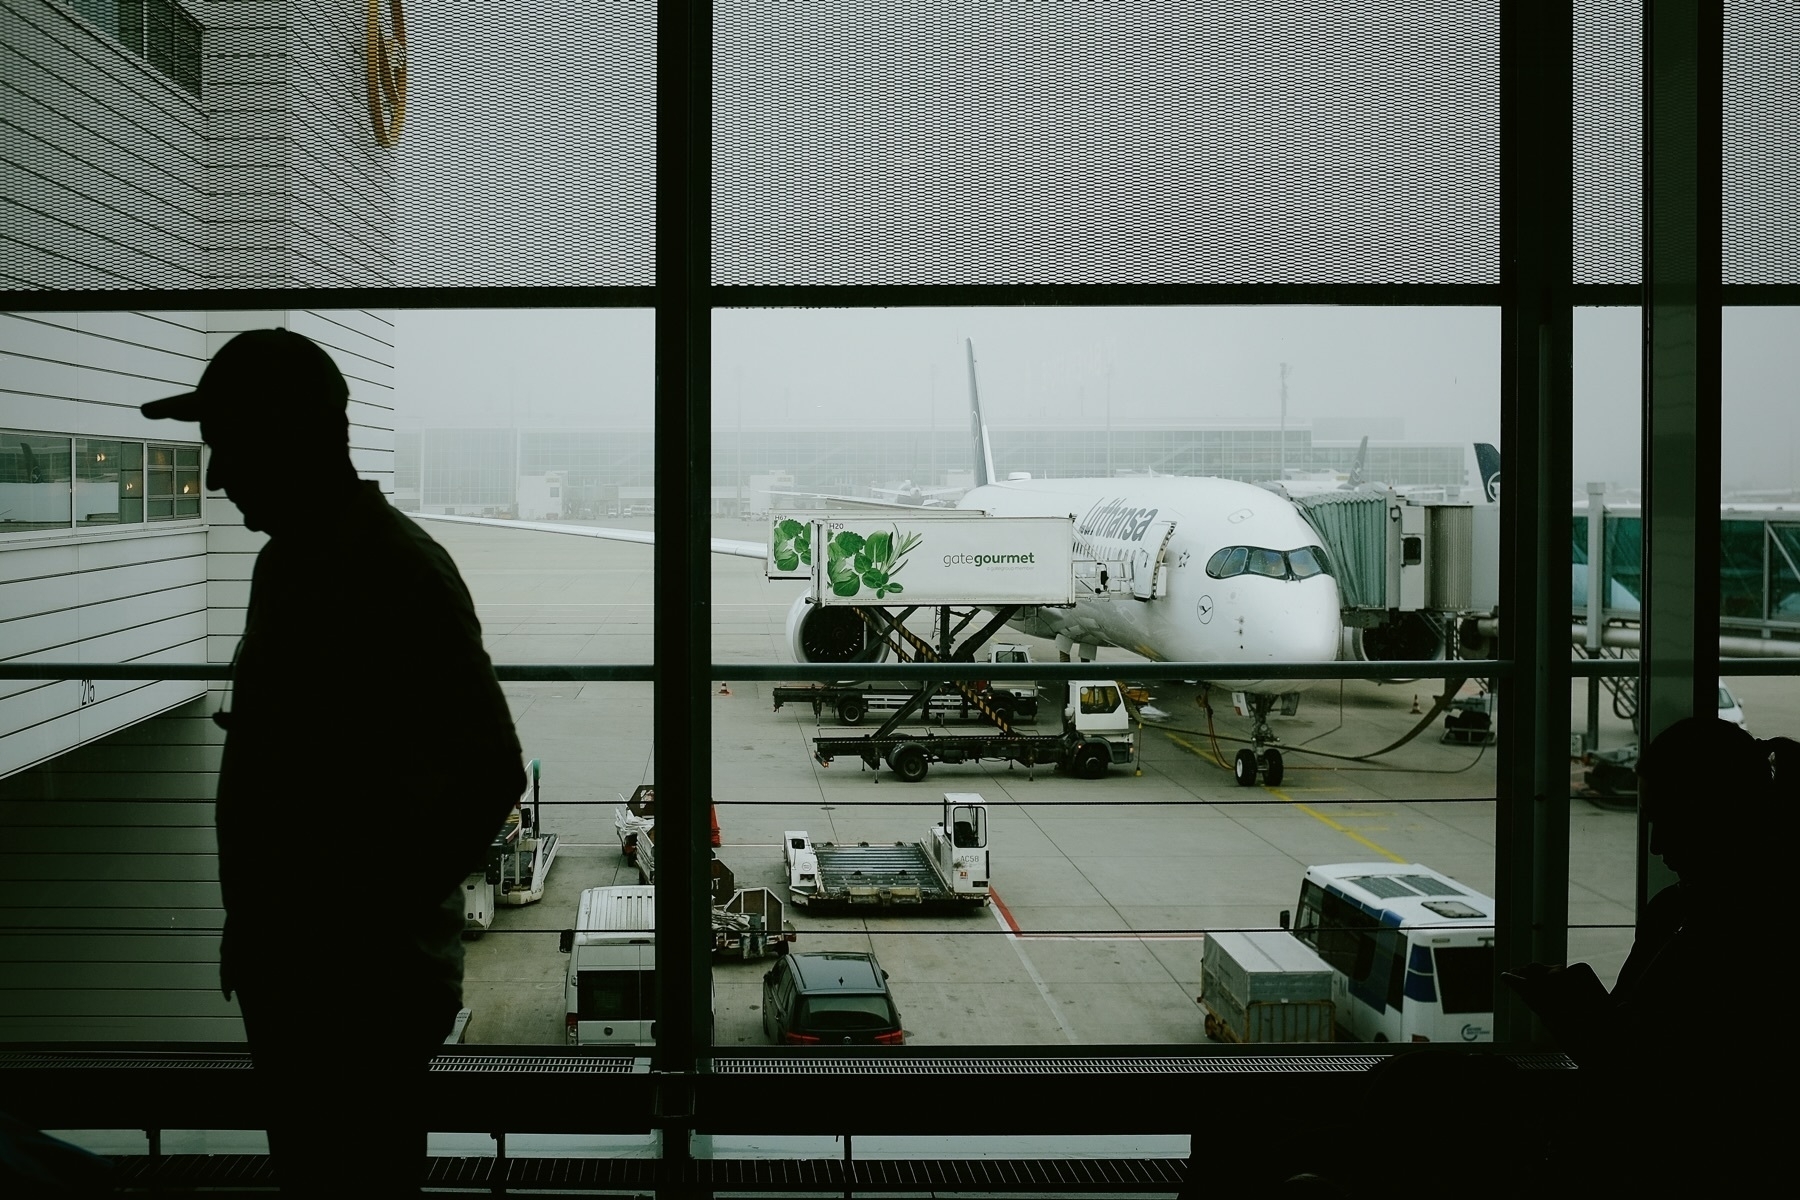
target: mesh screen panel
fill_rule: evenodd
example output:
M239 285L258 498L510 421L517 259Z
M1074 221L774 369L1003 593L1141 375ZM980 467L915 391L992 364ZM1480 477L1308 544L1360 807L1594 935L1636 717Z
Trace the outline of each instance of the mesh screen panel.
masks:
M714 280L727 284L1293 283L1494 283L1499 279L1497 3L1175 2L1171 0L907 0L720 0L717 7Z
M714 271L718 284L1495 284L1498 280L1499 1L1314 4L1293 0L718 0L715 12ZM321 0L180 0L201 29L200 91L122 33L112 7L85 0L0 0L0 289L647 286L653 282L655 0L603 0L549 10L517 0L478 6L404 0L404 55L389 0L377 6L391 87L373 105L368 7ZM1797 282L1796 101L1800 19L1782 5L1731 3L1725 11L1724 282ZM1585 0L1575 7L1575 276L1578 283L1632 283L1639 273L1641 68L1638 0ZM404 118L389 146L382 127L400 119L393 74L405 61Z
M1642 225L1642 0L1586 0L1573 8L1573 281L1578 284L1633 284L1640 276Z
M601 0L549 9L519 0L480 6L425 0L378 4L372 40L369 6L324 0L185 0L184 10L202 25L200 95L184 90L108 26L57 0L0 0L0 179L0 289L648 285L653 275L655 0Z
M1722 283L1729 284L1800 284L1800 155L1800 12L1785 4L1735 2L1725 5L1724 33Z

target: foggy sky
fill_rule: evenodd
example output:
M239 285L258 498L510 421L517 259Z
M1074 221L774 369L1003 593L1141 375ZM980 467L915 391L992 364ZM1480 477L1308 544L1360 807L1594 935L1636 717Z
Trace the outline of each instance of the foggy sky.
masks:
M911 424L959 430L967 419L967 377L962 340L973 340L983 407L990 426L1125 429L1188 423L1278 423L1282 418L1282 364L1286 363L1286 421L1296 426L1318 418L1403 418L1406 440L1425 442L1499 441L1499 323L1497 309L1257 308L769 310L721 310L715 318L714 429L720 439L738 428L884 429ZM652 421L651 313L598 310L403 311L397 327L397 406L402 426L649 429ZM1740 309L1727 312L1723 387L1726 488L1779 488L1800 484L1800 423L1793 380L1800 377L1800 309ZM1635 488L1639 482L1640 331L1635 308L1578 312L1575 367L1575 491L1589 480Z

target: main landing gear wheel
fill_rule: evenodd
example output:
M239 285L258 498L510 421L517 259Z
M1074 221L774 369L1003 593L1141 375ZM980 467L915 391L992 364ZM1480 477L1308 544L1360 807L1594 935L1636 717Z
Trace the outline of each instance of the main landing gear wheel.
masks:
M1280 786L1284 775L1284 764L1282 756L1278 750L1272 748L1263 752L1261 759L1261 765L1266 785L1271 787Z
M1234 759L1234 772L1237 784L1242 787L1250 787L1255 785L1258 766L1256 754L1251 749L1240 749Z

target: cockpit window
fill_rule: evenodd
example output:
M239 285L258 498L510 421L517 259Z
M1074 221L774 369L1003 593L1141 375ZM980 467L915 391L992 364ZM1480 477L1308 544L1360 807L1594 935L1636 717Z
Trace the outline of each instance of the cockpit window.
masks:
M1249 573L1280 579L1303 579L1318 575L1332 575L1330 560L1324 548L1316 545L1285 551L1243 546L1227 547L1216 552L1207 562L1206 571L1209 576L1222 579Z
M1257 548L1251 548L1248 554L1248 570L1253 573L1279 579L1287 577L1288 571L1285 555L1279 551Z
M1238 546L1223 549L1215 553L1207 563L1206 570L1208 575L1218 578L1227 578L1244 572L1250 550L1246 547Z
M1290 551L1287 556L1292 574L1296 578L1306 578L1320 574L1332 574L1328 553L1321 547L1313 546Z

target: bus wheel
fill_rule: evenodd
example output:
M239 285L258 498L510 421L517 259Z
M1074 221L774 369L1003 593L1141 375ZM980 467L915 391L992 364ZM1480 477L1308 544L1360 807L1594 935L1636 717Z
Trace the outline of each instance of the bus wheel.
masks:
M924 749L916 745L906 745L893 752L890 762L897 775L905 782L914 783L921 781L926 777L929 765Z
M1284 775L1284 764L1280 751L1273 749L1268 749L1264 754L1261 762L1266 784L1271 787L1280 786Z
M836 709L839 721L846 725L856 725L861 723L866 711L866 706L864 701L861 697L852 696L839 699Z
M1255 786L1257 770L1257 763L1255 753L1248 749L1241 749L1237 754L1234 761L1234 772L1237 784L1243 787Z

